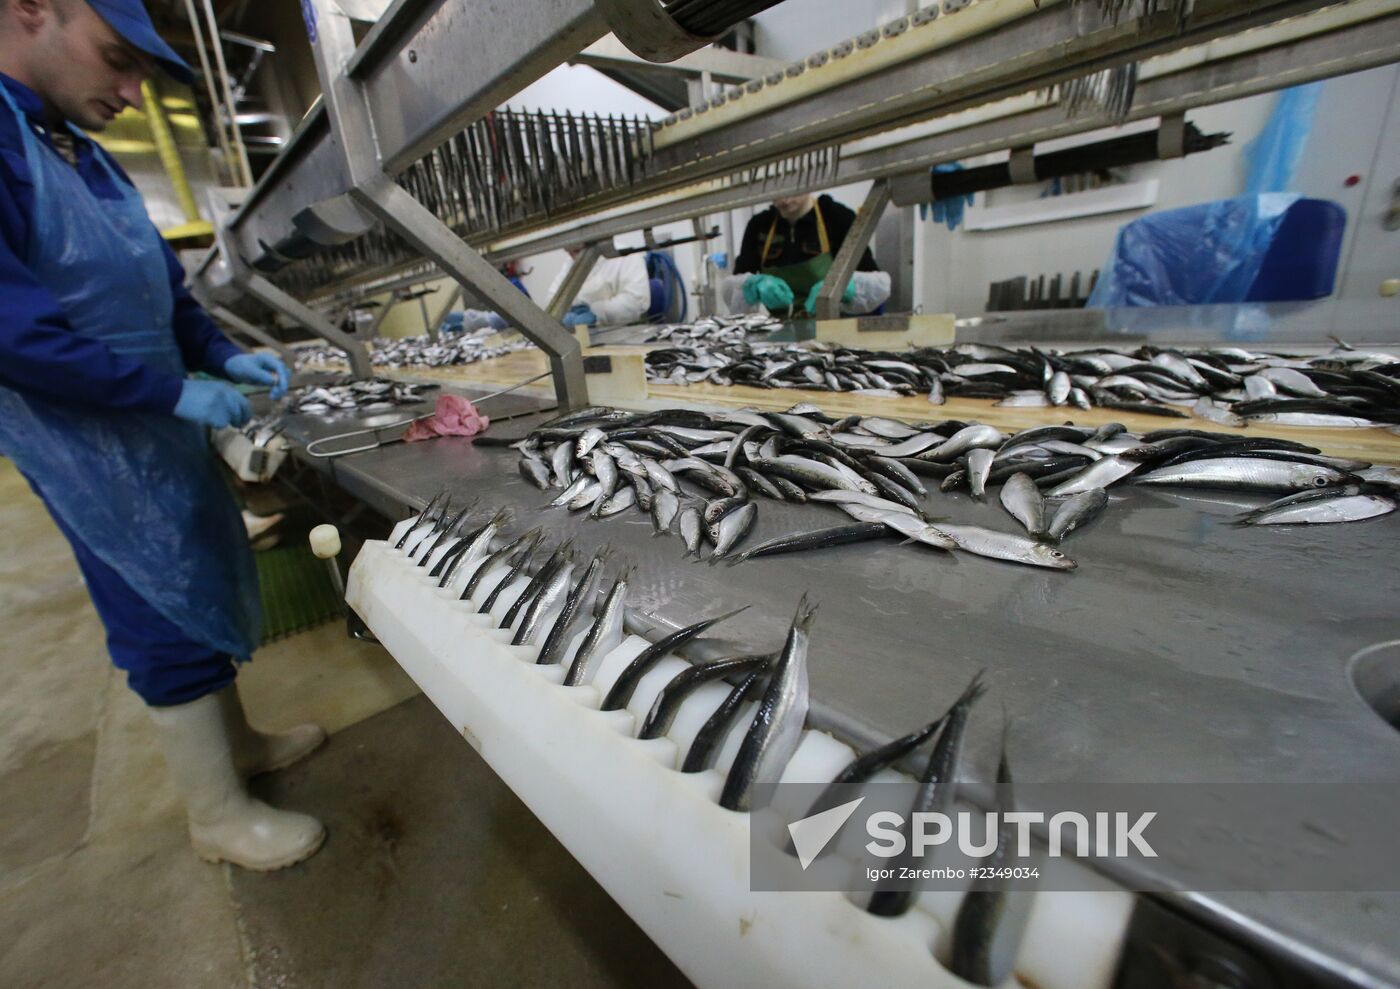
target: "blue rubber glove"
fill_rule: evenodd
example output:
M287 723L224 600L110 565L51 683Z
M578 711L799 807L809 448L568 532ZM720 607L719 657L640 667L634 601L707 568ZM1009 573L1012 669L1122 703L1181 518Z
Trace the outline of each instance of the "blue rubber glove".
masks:
M237 427L244 425L251 417L251 408L246 398L230 385L220 381L197 379L188 379L183 382L180 396L173 410L176 417L212 428Z
M743 283L743 296L748 305L761 304L771 311L790 308L796 299L790 286L784 281L776 276L760 274L753 274Z
M284 362L274 355L266 353L246 353L229 358L224 365L224 371L227 377L238 383L271 386L270 398L277 400L286 395L290 381L290 372Z
M577 325L592 326L597 323L597 316L587 304L576 304L565 314L562 320L564 325L571 328Z
M806 301L806 309L808 313L815 313L818 296L824 285L824 279L815 284L810 291ZM840 302L848 304L854 301L856 292L853 278L847 285Z
M973 195L958 195L935 201L932 208L932 215L934 223L944 223L951 232L963 223L966 206L973 202ZM933 172L946 174L963 170L961 163L945 163L933 166Z

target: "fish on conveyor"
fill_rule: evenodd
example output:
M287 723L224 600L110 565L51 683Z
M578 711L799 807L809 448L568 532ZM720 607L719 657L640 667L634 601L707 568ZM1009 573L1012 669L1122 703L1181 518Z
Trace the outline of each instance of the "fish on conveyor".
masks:
M493 608L498 600L521 573L525 571L543 539L543 533L538 531L534 538L528 541L518 554L510 560L506 575L491 591L478 609L479 614L488 614Z
M768 684L725 781L719 803L727 810L745 812L767 807L780 776L799 744L809 705L807 658L809 632L816 610L803 595L784 644L773 665Z
M949 970L956 976L979 986L994 987L1003 985L1011 979L1034 903L1034 890L1012 888L1006 879L976 878L960 903L954 919ZM1017 825L1008 818L1016 809L1004 734L998 768L996 793L997 833L996 846L985 864L995 874L1016 869Z
M406 529L395 544L394 549L403 550L410 537L422 527L435 521L443 503L451 498L447 491L442 491L431 500L416 517L412 525Z
M1003 485L1000 494L1000 500L1005 509L1025 528L1031 537L1038 540L1046 536L1045 506L1044 499L1039 489L1032 479L1025 473L1017 473L1009 477Z
M859 756L846 765L827 785L806 811L803 818L809 818L854 799L864 784L881 771L898 763L931 738L947 722L947 713L915 731ZM829 840L826 849L832 848Z
M979 672L945 716L939 735L922 774L908 820L918 813L949 813L956 797L957 773L961 748L972 708L986 690ZM901 916L913 902L914 893L910 890L876 889L866 907L869 913L879 916ZM911 857L906 844L906 859Z
M1328 524L1362 521L1387 515L1396 510L1397 502L1395 497L1360 492L1356 485L1333 490L1309 491L1278 500L1239 517L1237 523L1243 525L1305 525Z
M707 683L733 675L747 676L750 672L763 670L771 661L772 655L753 655L726 659L695 665L677 674L661 691L639 729L636 737L643 740L659 737L669 730L684 701L697 689Z
M883 538L890 534L889 528L883 523L857 523L793 533L767 540L750 548L731 558L731 566L751 558L788 553Z
M561 563L557 565L541 584L527 604L519 626L512 640L512 645L527 645L531 644L545 616L565 600L569 592L575 565L572 554L566 554ZM505 628L509 628L511 623L506 623Z
M578 686L590 683L602 658L618 647L625 636L624 624L627 589L635 570L629 567L616 578L599 612L579 648L563 681L564 686Z
M757 506L750 502L721 518L715 525L714 540L715 547L710 559L712 563L726 556L750 531L757 515Z
M1071 570L1077 568L1077 563L1061 551L1028 538L975 526L940 523L937 528L954 542L959 549L985 557L1058 570Z
M1057 509L1046 530L1046 539L1057 544L1072 531L1090 522L1100 514L1109 502L1107 492L1101 488L1093 488L1070 497Z
M1329 467L1288 461L1235 457L1223 457L1188 462L1140 475L1135 480L1137 484L1227 488L1234 490L1293 491L1337 485L1356 480L1354 476Z
M716 617L700 621L676 631L649 646L636 656L622 672L609 691L600 707L604 711L617 710L626 706L640 681L664 656L688 643L713 626L748 609L747 605Z
M681 773L703 772L713 766L725 737L747 701L757 693L764 682L768 667L764 666L754 669L735 686L698 731L681 766Z
M537 665L553 665L559 662L568 644L576 622L590 607L609 554L607 549L595 555L582 575L569 592L561 612L555 619L536 660Z
M477 592L488 575L524 548L541 538L543 529L537 527L523 534L487 556L478 566L466 583L459 599L463 601L474 600Z
M500 529L510 518L510 511L502 508L484 525L463 538L460 545L452 552L450 560L440 576L438 587L443 588L448 586L457 572L464 566L471 566L490 553L490 544Z

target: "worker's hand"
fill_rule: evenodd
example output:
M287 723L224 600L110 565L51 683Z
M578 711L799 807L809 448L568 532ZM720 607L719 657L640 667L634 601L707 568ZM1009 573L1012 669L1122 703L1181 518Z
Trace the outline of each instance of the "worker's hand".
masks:
M271 386L270 397L274 400L282 398L287 392L290 381L290 372L285 363L276 356L266 353L245 353L229 358L224 365L224 372L229 379L239 383Z
M562 321L565 326L571 328L577 325L592 326L597 323L597 316L587 304L576 304L564 316Z
M228 383L213 380L189 379L183 382L181 394L172 412L176 417L212 428L231 426L240 427L251 418L251 408L246 398Z
M792 289L784 280L772 275L754 274L747 279L743 286L744 299L748 305L761 304L771 311L789 308L793 305L795 298Z
M962 224L967 206L973 202L973 195L957 195L934 201L932 205L932 218L935 223L943 223L951 232ZM963 170L961 163L944 163L932 167L935 173L949 173Z
M815 314L818 297L823 288L825 279L819 281L812 287L806 300L805 307L808 313ZM840 301L844 304L849 304L855 300L856 290L854 280L848 282Z

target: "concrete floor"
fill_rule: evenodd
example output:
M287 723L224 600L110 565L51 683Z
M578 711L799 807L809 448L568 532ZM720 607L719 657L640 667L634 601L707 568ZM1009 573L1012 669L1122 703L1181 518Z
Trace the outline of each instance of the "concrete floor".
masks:
M331 830L326 847L308 863L266 877L199 862L188 848L182 812L142 704L106 658L102 630L66 545L21 477L0 459L0 614L4 614L3 660L0 664L0 985L9 987L278 987L429 985L685 986L681 975L452 731L381 647L350 641L338 621L262 648L240 675L240 688L254 722L272 728L315 719L334 734L326 747L295 768L258 780L254 788L271 800L321 815Z

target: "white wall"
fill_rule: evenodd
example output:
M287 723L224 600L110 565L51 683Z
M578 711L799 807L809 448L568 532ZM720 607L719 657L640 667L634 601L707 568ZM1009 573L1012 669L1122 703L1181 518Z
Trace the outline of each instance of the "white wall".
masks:
M989 283L1016 277L1063 274L1066 282L1076 269L1087 276L1106 262L1119 227L1142 215L1241 195L1245 179L1245 149L1268 121L1277 96L1266 94L1188 112L1187 117L1204 132L1231 131L1231 145L1178 160L1134 166L1127 171L1132 181L1156 178L1160 182L1158 200L1152 208L995 231L950 231L933 223L919 224L915 247L915 304L927 311L951 311L963 316L984 311ZM1376 159L1377 145L1399 69L1390 66L1327 81L1295 184L1296 192L1341 203L1348 213L1348 238L1341 257L1346 264L1370 182L1391 182L1400 176L1400 161L1387 166ZM990 201L995 205L1036 200L1044 184L993 191ZM1348 175L1361 175L1364 181L1350 189L1344 184ZM1347 271L1339 272L1338 289L1345 290ZM987 203L987 194L979 194L978 203Z

